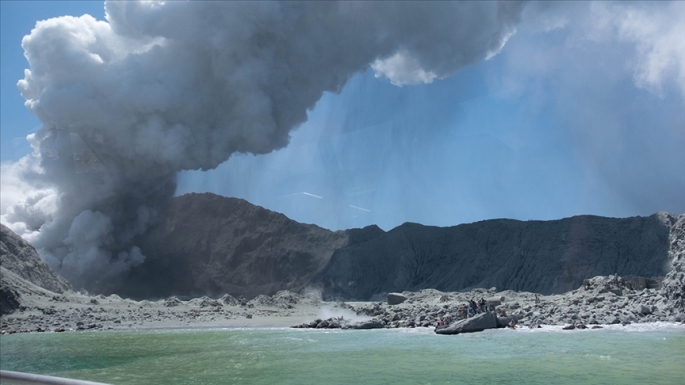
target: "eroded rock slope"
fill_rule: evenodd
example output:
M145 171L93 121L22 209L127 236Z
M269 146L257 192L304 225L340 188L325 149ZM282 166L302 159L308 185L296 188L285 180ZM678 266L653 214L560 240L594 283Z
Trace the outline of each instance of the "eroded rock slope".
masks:
M623 219L581 216L552 221L491 220L444 228L408 223L386 232L375 226L334 232L313 225L301 224L282 215L238 199L208 194L190 194L173 199L165 219L138 243L147 257L145 262L131 270L127 276L104 292L142 299L164 298L173 295L192 297L204 295L217 296L227 293L249 299L261 294L271 295L283 289L301 293L308 286L321 289L325 299L369 300L389 292L416 291L429 288L446 292L467 290L477 287L554 294L576 289L588 278L607 275L654 277L665 277L662 294L680 309L683 305L683 279L685 275L685 219L665 213ZM43 263L30 245L3 226L2 237L2 265L20 277L52 291L61 292L69 285Z
M580 287L585 279L602 275L662 277L668 272L670 251L674 241L671 229L678 220L677 216L661 213L650 216L617 219L592 216L580 216L552 221L491 220L444 228L408 223L386 232L375 226L336 232L292 221L283 215L253 205L243 200L208 194L191 194L173 199L167 219L142 243L147 262L133 270L126 281L111 291L140 298L151 298L178 295L186 296L228 293L251 298L260 294L270 295L280 290L300 291L307 286L320 287L327 299L367 300L389 292L414 291L429 288L445 291L457 291L480 287L535 292L545 294L562 293Z
M33 246L5 226L0 223L0 264L3 268L15 273L17 276L45 289L58 293L71 289L71 287L67 280L52 270L40 257Z
M138 298L158 298L173 295L193 296L198 295L219 295L225 293L251 298L261 294L271 295L280 290L301 291L317 273L327 266L333 252L349 243L350 235L346 232L332 232L314 225L298 223L281 214L251 204L241 199L223 197L212 194L189 194L174 199L165 220L152 232L141 245L146 261L131 271L127 279L110 291Z
M661 292L667 303L670 310L674 312L685 312L685 214L678 217L671 229L670 238L669 259L670 269L664 279Z
M636 217L620 219L591 216L580 216L552 221L491 220L451 227L433 227L407 223L371 239L336 250L326 270L317 277L324 287L325 298L336 298L366 300L381 293L419 290L429 288L445 291L456 291L478 287L516 290L549 294L566 292L581 286L584 280L595 276L616 274L621 276L634 275L646 277L664 276L667 272L671 240L669 236L677 217L669 214L660 213L647 217Z

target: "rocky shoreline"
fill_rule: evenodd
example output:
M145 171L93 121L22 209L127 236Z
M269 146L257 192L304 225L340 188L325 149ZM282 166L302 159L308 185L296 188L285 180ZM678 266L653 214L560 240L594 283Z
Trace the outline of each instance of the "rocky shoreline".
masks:
M21 306L14 312L0 317L0 334L8 334L32 332L46 332L124 330L178 328L282 326L310 317L316 316L322 304L318 299L285 291L280 292L273 296L258 296L249 301L227 295L217 299L202 297L185 300L174 297L152 301L147 300L137 301L120 297L116 295L105 296L101 295L94 296L70 291L58 294L34 286L31 291L21 290Z
M349 329L434 327L445 321L445 326L436 327L436 333L447 334L480 330L467 330L459 329L454 333L444 332L451 325L463 324L469 300L485 299L488 311L477 314L467 319L487 318L484 313L492 314L497 323L484 328L508 326L512 319L518 327L538 327L542 325L559 325L568 328L603 325L659 322L685 322L685 312L663 296L660 289L647 287L651 281L641 278L626 278L611 276L590 278L579 289L563 294L546 296L533 293L491 289L474 289L468 292L443 292L427 289L416 292L391 293L385 302L323 302L315 292L305 295L282 291L272 296L260 295L251 300L224 295L220 298L203 297L185 300L176 296L156 301L136 301L116 296L91 296L70 291L59 294L35 286L22 289L22 306L13 313L0 317L0 335L27 332L43 332L125 330L162 328L247 327L286 327L328 329L336 328Z
M0 268L2 278L0 288L0 334L23 332L98 330L127 330L145 328L260 327L353 328L357 329L435 327L437 333L446 328L456 333L465 331L465 326L477 321L463 321L469 301L485 300L488 311L481 316L488 327L508 325L512 321L520 327L537 327L541 325L560 325L565 327L660 322L685 322L685 216L680 216L669 237L669 266L663 278L600 276L585 280L580 288L561 294L545 295L528 292L478 288L465 292L443 292L433 289L387 294L387 302L322 302L321 291L307 290L305 295L282 290L271 296L259 295L249 300L226 295L219 298L200 297L195 299L172 297L153 301L125 299L116 295L96 296L75 292L57 284L57 292L48 290L45 283L59 283L49 270L41 271L36 279L37 266L43 263L32 248L19 238L8 235L3 243L9 249L3 255L5 262ZM30 252L32 257L13 258ZM12 247L23 252L10 254ZM484 325L479 323L472 330L482 329ZM44 283L39 286L32 281Z
M564 294L544 296L535 293L478 289L467 292L445 293L429 289L414 293L408 292L392 294L395 297L400 296L405 299L399 304L391 305L387 302L359 303L348 303L342 305L360 315L366 315L374 317L365 324L344 323L339 320L317 320L317 325L311 322L297 327L331 328L337 325L342 328L366 328L373 324L379 327L395 328L410 327L433 327L442 321L448 320L455 323L467 318L463 309L467 309L469 300L485 299L489 310L498 318L498 327L507 326L512 319L518 327L537 327L541 325L602 325L656 322L685 322L685 313L679 308L674 308L661 294L660 289L643 287L649 281L635 277L626 279L614 276L591 278L579 289Z

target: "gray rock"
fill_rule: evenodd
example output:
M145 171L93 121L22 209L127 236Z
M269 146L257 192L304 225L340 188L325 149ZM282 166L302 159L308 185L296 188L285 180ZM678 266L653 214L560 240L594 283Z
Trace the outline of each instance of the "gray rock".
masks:
M485 299L487 303L487 305L493 307L500 306L505 299L505 297L501 296L499 297L490 297Z
M169 307L175 307L181 305L182 303L177 297L173 296L168 298L167 298L164 303L164 306Z
M514 318L510 317L497 317L497 327L503 328L508 326L512 320Z
M495 328L498 326L498 320L495 314L491 312L485 312L470 318L454 322L450 326L436 328L434 333L441 334L455 334L475 332L483 331L483 330Z
M4 268L16 274L20 277L36 285L48 290L58 293L62 293L72 287L67 280L52 270L40 257L33 246L31 245L4 225L0 224L0 265Z
M474 287L491 287L548 294L568 292L582 286L584 280L595 276L612 274L651 277L665 275L664 267L669 259L669 237L675 216L661 213L647 217L637 217L618 219L593 216L580 216L552 221L491 220L451 227L433 227L412 223L407 223L362 242L337 249L320 278L324 288L324 298L345 298L364 300L379 292L416 291L427 287L443 291L460 291Z
M236 306L240 304L237 299L229 294L226 294L220 298L220 301L227 305L232 306Z
M400 304L407 300L407 297L400 293L388 293L387 296L387 301L388 305L395 305Z
M350 328L355 329L375 329L384 328L385 326L381 321L374 319L371 320L362 322L360 322L356 323L350 326Z
M685 214L678 216L674 222L671 229L669 239L670 248L669 249L669 259L670 269L664 278L661 284L661 295L668 300L667 311L674 313L680 313L685 311Z
M384 232L378 228L368 230L362 229L333 232L314 225L299 223L288 218L282 214L267 210L241 199L224 197L209 193L201 194L189 194L174 198L170 203L164 219L156 226L143 235L137 244L146 258L144 263L132 269L125 279L111 289L124 297L167 297L171 295L188 296L199 292L212 296L229 293L251 299L261 294L271 295L281 290L301 292L328 263L333 253L343 247L368 238L367 233Z
M20 307L20 294L13 288L5 284L4 280L0 280L0 316L12 313Z
M639 314L648 315L652 313L652 311L649 306L644 305L640 305L636 307L635 308L634 312Z
M200 307L202 308L209 307L221 307L222 303L209 297L203 296L201 299Z
M675 216L664 214L620 219L591 216L580 216L552 221L491 220L443 228L407 223L386 232L375 226L332 232L315 226L302 224L242 200L209 194L190 194L172 199L167 217L140 240L139 244L146 258L146 262L132 269L125 280L113 290L132 297L166 297L172 294L187 295L203 292L212 295L228 292L252 298L260 294L269 295L284 289L299 292L308 286L322 289L323 299L367 300L378 293L389 293L432 288L443 291L459 291L473 287L489 287L543 293L562 293L580 287L584 280L593 276L615 274L648 277L664 275L663 267L668 260L669 236ZM490 292L484 291L483 296L493 296Z

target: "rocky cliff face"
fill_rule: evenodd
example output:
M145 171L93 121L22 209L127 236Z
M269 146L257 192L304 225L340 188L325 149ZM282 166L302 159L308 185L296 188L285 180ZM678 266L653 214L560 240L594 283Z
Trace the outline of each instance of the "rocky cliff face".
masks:
M443 291L456 291L477 287L518 290L548 294L565 292L581 286L584 279L600 275L635 275L647 277L666 275L669 256L669 235L676 216L660 213L651 216L620 219L591 216L581 216L552 221L491 220L445 228L432 227L408 223L363 242L346 246L336 251L325 271L316 278L323 284L325 297L366 300L380 293L410 291L432 288Z
M444 228L408 223L386 232L375 226L336 232L293 221L282 215L234 198L227 198L209 194L192 194L176 198L171 204L168 216L144 241L142 247L147 259L144 264L132 270L127 279L111 291L140 298L227 293L251 298L259 294L272 294L279 290L299 291L308 285L321 287L325 297L366 300L383 293L431 288L443 291L457 291L477 287L519 290L546 294L560 293L578 288L585 279L601 275L664 277L674 253L669 254L675 238L671 230L679 217L662 213L650 216L619 219L590 216L581 216L553 221L492 220Z
M668 301L668 305L673 312L685 312L685 214L678 217L671 229L670 239L669 258L670 269L663 281L662 288L662 294Z
M58 293L61 293L71 288L70 284L62 277L53 271L39 256L34 247L13 232L5 226L0 224L0 265L5 269L14 273L19 277L45 289Z
M334 232L312 225L302 224L243 200L208 194L189 194L174 199L164 220L138 243L148 259L106 291L136 298L159 298L174 295L189 296L230 294L252 298L260 294L272 295L280 290L302 291L307 285L323 289L324 298L368 300L382 293L436 289L442 291L460 291L477 287L518 290L548 294L565 292L580 287L587 278L610 275L653 277L665 277L661 293L679 310L685 301L685 217L661 213L650 216L620 219L591 216L581 216L552 221L493 220L442 228L408 223L386 232L375 226ZM48 268L29 244L2 225L0 244L2 271L12 271L19 277L51 291L61 292L69 288L68 283ZM9 287L1 293L6 309L12 306L13 293Z
M281 214L251 204L241 199L223 197L212 194L189 194L174 199L164 221L140 244L147 261L132 270L126 280L117 287L110 288L112 292L140 298L164 297L171 295L196 295L229 293L251 298L259 294L271 295L280 290L300 291L311 281L313 277L327 266L334 251L348 244L351 236L345 232L332 232L317 226L298 223Z

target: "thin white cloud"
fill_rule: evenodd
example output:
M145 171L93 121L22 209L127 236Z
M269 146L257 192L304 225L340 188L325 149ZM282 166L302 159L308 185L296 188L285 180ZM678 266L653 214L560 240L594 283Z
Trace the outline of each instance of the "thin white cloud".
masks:
M432 83L437 76L434 72L424 70L421 66L417 59L405 51L400 51L385 59L377 59L371 66L374 71L377 78L386 77L394 86L414 85L423 83L426 84Z

